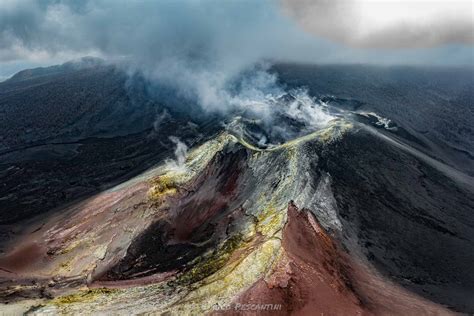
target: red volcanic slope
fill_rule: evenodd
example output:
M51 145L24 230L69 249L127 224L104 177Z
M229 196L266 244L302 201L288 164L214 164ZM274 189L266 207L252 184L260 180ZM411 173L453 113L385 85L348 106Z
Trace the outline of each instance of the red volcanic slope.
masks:
M280 311L268 311L260 310L258 314L279 315L428 315L448 315L452 313L440 306L415 295L396 285L390 283L380 277L366 265L346 253L324 229L310 211L304 209L300 211L294 204L290 203L288 210L288 220L283 232L283 243L284 254L270 275L257 281L253 286L238 297L233 304L234 308L238 304L280 304ZM227 311L226 314L255 314L255 311Z

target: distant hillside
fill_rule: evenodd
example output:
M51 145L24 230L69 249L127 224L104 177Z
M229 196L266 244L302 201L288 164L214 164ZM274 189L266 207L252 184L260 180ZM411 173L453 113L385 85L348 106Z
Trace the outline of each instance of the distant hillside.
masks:
M63 64L59 65L55 65L47 67L40 67L31 69L27 69L20 71L4 82L15 82L38 78L38 77L54 75L67 73L77 71L77 70L91 68L103 65L104 61L102 59L91 57L84 57L77 60L67 62Z
M136 79L133 84L127 84L127 75L115 67L104 64L96 59L87 58L77 62L70 62L62 65L21 71L8 80L0 84L0 152L17 148L50 141L62 142L82 138L94 136L102 136L125 135L151 128L155 119L156 104L146 98L143 85Z

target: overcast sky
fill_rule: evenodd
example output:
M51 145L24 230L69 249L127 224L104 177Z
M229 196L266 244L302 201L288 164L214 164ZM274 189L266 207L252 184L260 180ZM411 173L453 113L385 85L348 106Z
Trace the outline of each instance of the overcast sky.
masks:
M143 69L166 70L183 67L193 67L212 72L232 73L261 59L267 59L322 63L428 64L443 65L473 65L473 1L383 0L200 0L127 1L123 0L0 0L0 80L24 68L55 64L87 55L113 59L125 59L142 66Z

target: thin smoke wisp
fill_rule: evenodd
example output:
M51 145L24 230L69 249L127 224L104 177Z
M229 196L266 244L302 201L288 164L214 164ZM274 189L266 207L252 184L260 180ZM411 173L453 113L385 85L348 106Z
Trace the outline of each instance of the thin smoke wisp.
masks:
M175 156L175 160L167 160L166 163L167 168L178 172L182 172L186 171L185 160L186 162L186 157L188 149L188 146L177 137L175 136L170 136L169 138L176 147L174 152Z

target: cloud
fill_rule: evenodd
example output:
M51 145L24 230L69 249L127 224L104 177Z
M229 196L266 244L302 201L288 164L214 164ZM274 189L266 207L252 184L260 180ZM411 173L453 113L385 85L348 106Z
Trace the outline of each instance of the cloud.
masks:
M287 14L293 18L306 30L314 34L349 46L363 48L382 48L386 49L431 47L448 44L463 44L470 45L474 44L474 13L473 2L469 0L438 1L434 0L401 0L395 1L383 0L281 0L282 6Z
M17 56L22 57L27 50L33 55L40 52L53 54L70 51L75 52L96 50L113 57L133 57L139 63L147 63L161 59L185 59L202 62L219 64L224 56L226 60L225 66L246 60L252 60L262 55L270 55L292 31L291 22L280 15L277 7L270 1L197 1L193 0L179 1L138 1L112 0L82 1L32 0L14 1L8 0L0 4L0 48L2 52L2 62ZM283 45L277 50L281 52L285 50Z
M382 63L387 60L396 63L413 63L426 61L445 64L446 50L433 55L431 51L417 51L415 55L411 51L383 52L361 48L402 48L425 47L450 43L473 44L472 3L459 1L439 2L424 0L413 1L309 0L237 0L233 1L203 0L162 1L140 0L1 0L0 5L0 63L20 61L44 63L87 55L130 61L152 75L172 78L186 70L193 70L192 74L201 73L201 78L218 81L234 75L257 60L266 59L322 63L333 62L365 62ZM449 47L450 62L465 62L473 50L461 47L455 55Z

